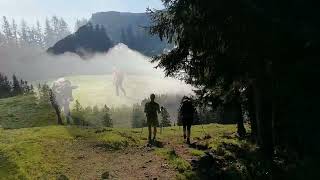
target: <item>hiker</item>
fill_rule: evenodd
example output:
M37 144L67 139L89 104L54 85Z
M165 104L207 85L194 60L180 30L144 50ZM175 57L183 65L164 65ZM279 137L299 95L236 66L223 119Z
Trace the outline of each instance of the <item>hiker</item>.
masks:
M52 90L55 95L55 99L60 108L64 110L63 111L67 121L67 124L70 124L71 117L70 108L70 103L74 100L73 97L72 91L77 88L76 86L72 86L71 82L68 80L63 79L65 78L61 78L59 79L53 83Z
M191 127L193 123L194 116L196 112L196 111L191 99L189 97L185 96L182 99L179 114L179 118L178 120L182 123L183 127L183 131L184 141L185 139L187 143L190 144Z
M113 70L113 82L116 88L116 95L119 96L119 89L123 92L124 96L126 96L126 92L123 87L124 73L119 70L118 69L114 67Z
M152 127L154 128L153 135L153 142L156 138L157 128L158 125L159 127L158 114L159 112L160 114L160 108L159 104L155 102L155 94L151 94L150 96L150 100L152 101L146 103L145 106L144 112L146 113L148 129L149 132L148 141L151 142L152 128Z

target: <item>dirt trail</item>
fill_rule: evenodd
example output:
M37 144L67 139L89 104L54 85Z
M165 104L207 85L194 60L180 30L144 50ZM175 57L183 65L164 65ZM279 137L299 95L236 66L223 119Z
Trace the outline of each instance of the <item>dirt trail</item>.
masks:
M175 179L178 172L175 168L170 167L169 163L165 158L160 156L155 153L155 147L141 146L130 147L120 150L109 150L99 146L100 142L83 139L71 142L70 144L64 144L66 151L65 153L72 157L70 162L67 163L67 168L62 172L58 172L71 179L81 179L85 180L90 179L104 179L101 177L108 177L108 179L166 179L164 180ZM189 145L182 143L182 137L175 137L171 138L165 139L160 142L163 146L163 148L174 149L177 155L188 161L190 163L195 160L197 160L197 157L192 156Z
M154 148L145 146L139 147L131 147L124 150L114 151L109 151L103 148L97 146L97 142L90 142L83 140L85 141L78 141L73 143L69 149L73 156L72 161L67 169L63 174L67 176L70 179L81 179L85 180L90 179L102 179L102 177L109 177L109 179L166 179L175 179L177 172L169 166L165 159L154 154Z

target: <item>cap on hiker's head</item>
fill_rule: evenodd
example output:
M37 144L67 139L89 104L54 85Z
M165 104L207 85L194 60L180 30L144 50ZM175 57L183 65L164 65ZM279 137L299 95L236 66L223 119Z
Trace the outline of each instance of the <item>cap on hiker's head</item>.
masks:
M155 94L151 94L150 97L150 99L155 99Z

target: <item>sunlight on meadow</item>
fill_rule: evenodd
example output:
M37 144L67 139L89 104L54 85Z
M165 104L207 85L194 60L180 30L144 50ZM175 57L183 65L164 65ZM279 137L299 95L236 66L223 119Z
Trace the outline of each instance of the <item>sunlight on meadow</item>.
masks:
M123 85L127 93L127 97L120 93L120 96L116 96L116 92L114 84L113 85L112 75L84 75L80 76L76 76L64 77L71 81L73 85L78 86L73 92L74 99L79 101L84 107L89 106L100 106L107 105L110 107L117 107L125 105L128 106L138 103L140 104L142 99L149 97L150 93L163 94L188 94L192 93L191 88L187 85L177 80L169 78L162 78L142 76L130 75L126 76ZM52 84L49 80L48 85Z

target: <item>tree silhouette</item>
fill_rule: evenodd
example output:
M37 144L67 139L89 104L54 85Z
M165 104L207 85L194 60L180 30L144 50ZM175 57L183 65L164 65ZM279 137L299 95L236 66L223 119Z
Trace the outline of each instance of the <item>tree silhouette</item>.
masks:
M195 1L173 0L162 0L166 9L158 11L149 11L154 23L150 30L152 34L156 34L162 39L174 44L175 48L169 52L153 58L153 62L157 62L159 68L164 68L166 75L180 78L204 91L203 98L210 102L209 104L215 104L220 95L224 96L234 88L233 83L239 84L243 90L253 85L252 95L248 97L254 97L254 106L250 106L251 115L255 112L257 124L258 141L264 155L270 159L273 153L273 147L275 143L282 145L286 144L297 150L303 147L304 151L313 152L314 149L320 149L310 141L302 141L298 134L306 138L312 128L310 124L319 124L314 121L315 113L308 113L308 122L302 122L303 112L296 110L302 107L305 111L306 107L298 104L306 103L312 108L318 100L314 99L304 102L301 97L310 98L309 95L315 93L310 78L314 80L319 71L315 71L314 66L319 55L316 51L319 47L320 38L317 33L307 33L306 28L311 32L315 32L320 30L317 20L319 16L311 0L303 3L296 1L291 1L289 6L287 1L261 1L257 2L222 0L207 0ZM287 125L287 120L306 127L304 133L299 133L299 130ZM285 131L290 134L290 138L277 136ZM316 133L315 137L320 137L320 133ZM293 143L292 137L297 143ZM297 19L292 17L302 17ZM277 122L277 126L272 126ZM275 130L279 133L274 134ZM286 71L291 73L282 73Z

